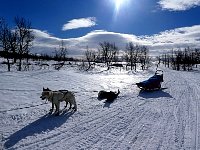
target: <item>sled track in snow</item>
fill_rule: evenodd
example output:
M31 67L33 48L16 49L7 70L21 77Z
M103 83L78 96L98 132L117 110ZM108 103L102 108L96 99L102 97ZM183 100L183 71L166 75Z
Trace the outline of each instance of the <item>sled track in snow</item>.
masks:
M67 145L67 150L68 149L73 145L79 141L77 139L83 139L80 144L85 142L86 141L93 139L92 136L96 135L97 137L102 131L106 130L105 129L110 131L105 133L109 134L112 131L117 129L111 125L118 120L120 116L122 117L123 115L124 114L120 115L118 111L109 111L109 109L105 109L103 113L101 112L96 112L96 114L101 113L101 115L93 115L92 118L82 118L79 122L80 125L76 125L76 121L75 120L74 125L70 125L71 127L70 129L67 125L56 133L50 134L46 137L43 137L38 139L32 140L21 147L22 145L17 146L17 148L23 149L36 148L38 144L39 145L43 145L40 147L41 149L49 147L53 148L57 148L59 147L58 143L68 141L66 147ZM133 109L134 110L139 108L147 102L138 103ZM47 142L47 144L40 144L47 140L48 140L52 141L50 146ZM85 130L82 137L80 135L79 131L83 129L84 128L86 129ZM90 141L92 142L90 146L86 148L92 148L93 142L95 141ZM130 125L137 124L138 121L134 122ZM96 141L97 144L104 141ZM133 117L134 119L134 114L135 112L133 111ZM105 115L109 112L109 116ZM146 114L147 112L146 111L142 114ZM106 123L102 124L101 123L102 121ZM81 115L78 112L77 115ZM88 137L85 140L84 137ZM127 117L131 114L126 114L128 115ZM76 133L79 133L79 134L76 135ZM87 126L89 123L89 127ZM72 140L76 139L76 141Z
M48 103L42 103L40 104L27 106L16 108L5 110L1 110L0 113L5 113L6 112L13 111L17 110L30 108L35 107L41 106L42 105L46 105Z
M0 124L4 127L7 122L13 127L12 131L5 132L3 142L7 143L7 149L18 149L22 150L33 149L40 149L47 150L52 149L84 150L82 149L93 150L102 149L117 150L131 149L150 150L171 149L175 150L182 149L200 150L200 137L199 130L200 120L199 116L200 106L199 100L200 86L197 82L195 76L185 76L185 72L176 72L169 70L165 75L166 79L162 86L168 89L143 94L132 84L127 82L123 86L123 90L117 100L110 105L105 105L102 101L98 101L96 97L98 90L106 88L115 89L117 84L112 84L104 83L100 84L99 79L91 81L91 78L81 78L81 86L78 80L70 81L71 88L76 94L78 106L78 111L74 113L68 112L63 112L59 117L45 115L49 107L45 106L34 107L20 111L15 111L6 113L0 114L5 121ZM12 120L12 115L21 118ZM27 108L21 105L21 109ZM38 127L33 129L37 123ZM16 89L11 92L18 92ZM10 129L8 127L4 129Z
M183 92L182 90L178 98L175 98L178 100L177 107L174 113L176 114L174 114L179 130L179 131L178 135L183 137L181 138L180 137L177 139L181 140L182 139L182 141L180 141L178 148L185 148L185 149L189 148L189 147L186 146L190 146L190 148L197 150L199 150L199 106L199 102L200 96L199 98L200 89L198 84L196 80L189 76L190 77L183 77L180 72L178 80L181 80L176 82L181 85L180 86L185 87ZM185 138L187 138L187 132L191 132L191 129L190 130L187 128L194 126L194 130L192 130L194 132L193 137L193 144L188 141L185 144ZM194 124L193 125L193 120L196 123ZM180 91L176 89L175 89L175 91ZM191 116L195 115L194 116L194 117ZM191 107L194 106L196 107ZM189 144L191 145L187 145L188 144Z
M195 150L199 150L199 123L200 125L199 120L199 110L200 112L199 108L199 104L200 96L199 98L200 89L196 82L198 81L195 80L190 78L190 79L192 82L192 84L189 83L187 84L191 86L189 87L193 87L193 92L195 96L196 96L198 97L194 97L194 99L196 102L196 115L195 113L196 118L195 123L196 121L195 128Z
M195 88L195 95L197 96L195 100L196 100L196 125L195 140L195 149L198 150L199 150L199 123L200 125L199 118L200 117L199 114L200 110L199 105L200 96L199 95L200 90L199 85L198 87L196 84L192 86ZM193 79L193 83L196 83L195 79L194 81Z
M199 136L198 134L199 132L199 128L198 127L199 121L198 117L199 119L199 113L198 112L200 111L199 108L199 103L197 99L197 102L196 100L197 104L196 108L197 106L196 110L197 108L196 115L196 123L197 121L196 126L196 136L195 134L196 141L195 139L196 150L200 150L198 148L199 137L198 139Z

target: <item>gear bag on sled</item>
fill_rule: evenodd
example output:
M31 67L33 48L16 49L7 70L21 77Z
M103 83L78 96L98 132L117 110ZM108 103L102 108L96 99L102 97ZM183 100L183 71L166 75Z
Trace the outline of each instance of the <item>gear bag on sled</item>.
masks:
M140 89L149 91L153 90L157 90L161 89L161 82L165 81L163 79L163 71L161 70L157 70L154 75L147 80L137 83L136 84Z

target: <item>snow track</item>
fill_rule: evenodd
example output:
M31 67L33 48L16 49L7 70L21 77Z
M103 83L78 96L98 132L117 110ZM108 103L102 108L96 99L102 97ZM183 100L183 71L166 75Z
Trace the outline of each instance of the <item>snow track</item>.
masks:
M25 150L29 149L58 150L62 149L73 150L109 150L135 150L139 149L144 150L178 150L182 149L189 150L200 150L200 95L200 85L199 72L179 72L163 68L164 72L164 82L162 86L164 89L159 91L149 92L140 91L135 85L136 82L148 78L149 73L145 76L140 73L133 74L120 72L110 73L100 73L92 74L82 73L72 70L49 71L17 72L2 72L0 83L2 85L0 89L0 98L1 102L0 111L0 132L2 136L0 144L5 149L16 149ZM59 89L67 89L75 92L78 108L78 112L63 111L60 116L48 115L51 104L43 105L37 105L37 107L29 107L43 102L39 98L43 86L54 90ZM119 88L121 92L119 96L112 104L97 100L97 91L102 90L113 90L117 91ZM20 81L15 79L20 78Z

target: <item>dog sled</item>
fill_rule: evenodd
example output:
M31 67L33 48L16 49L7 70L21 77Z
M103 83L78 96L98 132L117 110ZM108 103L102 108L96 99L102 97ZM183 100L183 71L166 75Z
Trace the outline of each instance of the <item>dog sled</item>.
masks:
M136 84L138 87L139 88L142 90L149 91L160 90L161 88L161 82L165 81L163 79L163 71L161 70L156 70L155 74L147 80L137 83Z

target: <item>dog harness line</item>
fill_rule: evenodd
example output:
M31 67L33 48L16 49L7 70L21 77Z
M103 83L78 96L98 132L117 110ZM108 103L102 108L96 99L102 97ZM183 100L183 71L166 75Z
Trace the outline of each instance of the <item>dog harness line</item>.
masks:
M49 97L47 99L51 100L52 103L53 99L54 95L53 97L54 92L50 91ZM62 100L68 92L69 91L64 92L58 91L63 94L63 97L57 101L62 101Z

